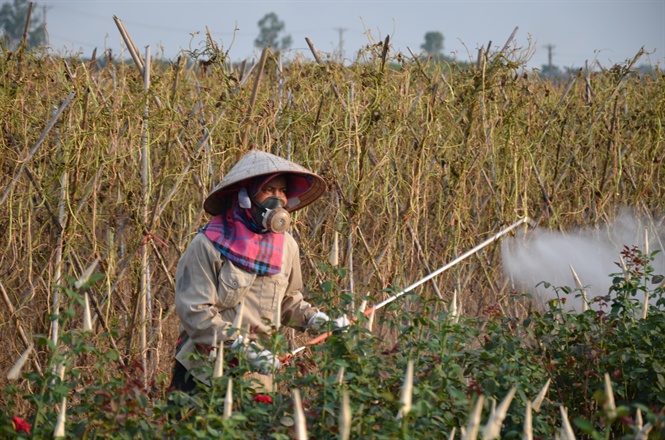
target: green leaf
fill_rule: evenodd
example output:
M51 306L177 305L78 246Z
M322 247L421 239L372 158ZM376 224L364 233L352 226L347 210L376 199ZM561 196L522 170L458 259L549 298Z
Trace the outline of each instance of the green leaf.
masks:
M587 434L590 434L594 432L594 427L592 423L587 420L580 417L576 417L573 421L573 424L578 427L581 431Z
M665 378L662 374L658 373L657 376L657 381L660 388L660 389L664 389L665 387Z
M206 431L210 434L215 437L220 437L221 433L209 425L206 426Z
M138 393L136 396L137 403L142 407L140 408L147 408L149 403L148 399L146 395L142 393Z

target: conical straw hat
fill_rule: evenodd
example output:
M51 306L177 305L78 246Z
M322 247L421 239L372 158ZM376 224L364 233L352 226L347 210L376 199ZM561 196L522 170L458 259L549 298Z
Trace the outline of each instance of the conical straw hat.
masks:
M252 150L242 157L223 178L203 203L206 212L212 215L221 214L224 206L223 199L237 192L242 186L244 181L255 177L268 175L276 173L290 173L290 179L294 178L303 179L298 183L307 183L308 189L300 193L294 198L289 197L289 204L286 209L291 212L298 210L310 204L320 197L326 191L326 185L324 180L314 173L299 165L278 156L258 150Z

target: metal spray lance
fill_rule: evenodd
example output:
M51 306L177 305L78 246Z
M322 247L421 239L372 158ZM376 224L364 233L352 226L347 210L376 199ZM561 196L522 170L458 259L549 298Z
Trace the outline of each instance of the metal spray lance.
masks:
M536 224L530 217L525 217L500 231L465 253L430 274L407 287L391 297L372 307L364 311L365 316L370 315L374 311L378 310L433 278L467 258L497 240L504 235L525 223L535 229ZM322 334L315 338L307 342L302 346L292 351L287 357L292 356L302 351L310 345L314 345L328 338L334 332L330 331ZM350 321L355 321L355 318Z

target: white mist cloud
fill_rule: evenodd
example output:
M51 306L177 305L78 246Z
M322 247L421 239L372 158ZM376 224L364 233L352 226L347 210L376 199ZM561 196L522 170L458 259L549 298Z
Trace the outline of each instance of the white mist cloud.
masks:
M512 279L516 287L521 291L531 293L546 299L554 297L554 290L535 285L543 281L553 286L567 286L575 290L576 286L570 267L574 268L581 282L586 288L588 298L606 294L612 283L611 273L621 273L621 268L617 265L620 260L620 253L626 246L631 247L636 246L644 253L648 236L648 251L660 250L652 264L655 270L654 274L665 274L665 259L662 254L664 233L663 220L653 221L639 217L623 210L611 223L598 228L591 228L562 232L537 229L521 236L504 239L502 243L503 272ZM581 302L568 298L570 307L581 311Z

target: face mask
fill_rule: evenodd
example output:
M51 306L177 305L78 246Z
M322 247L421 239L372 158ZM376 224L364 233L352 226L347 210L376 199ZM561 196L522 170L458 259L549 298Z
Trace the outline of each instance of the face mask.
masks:
M275 233L283 233L289 228L291 220L290 215L284 207L283 201L277 197L269 197L259 204L251 200L256 208L254 211L254 221L265 229Z

